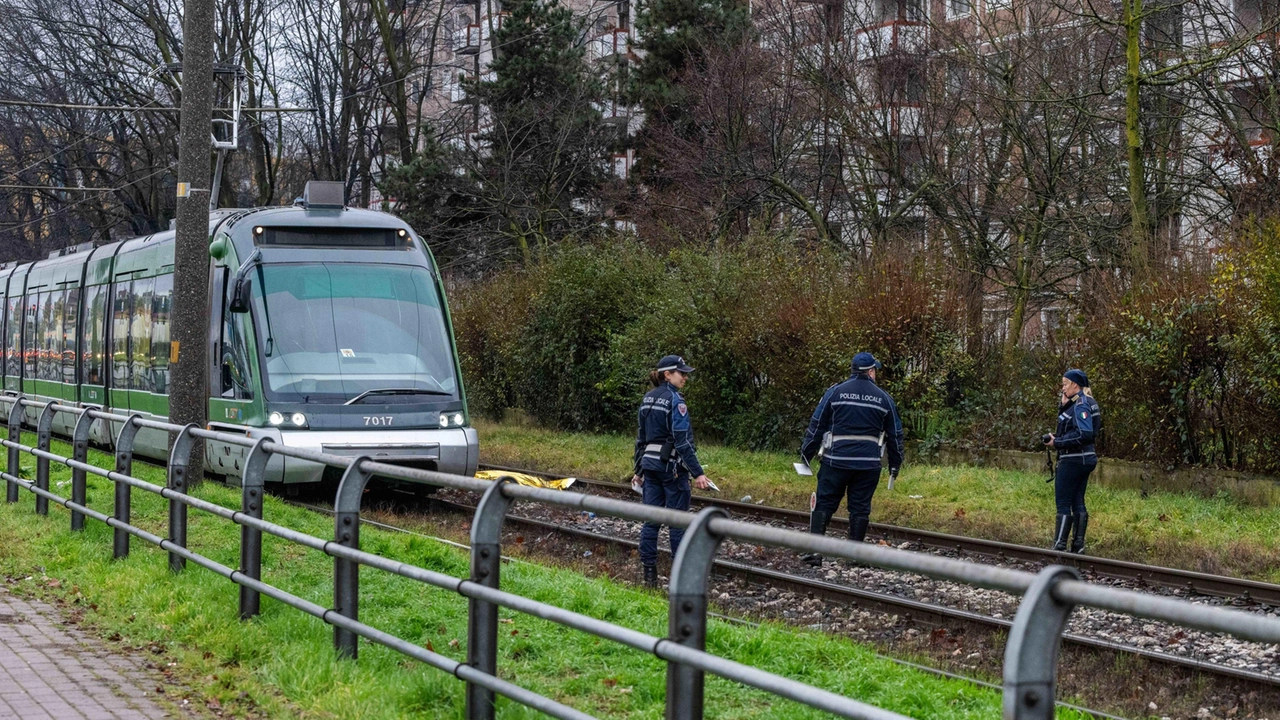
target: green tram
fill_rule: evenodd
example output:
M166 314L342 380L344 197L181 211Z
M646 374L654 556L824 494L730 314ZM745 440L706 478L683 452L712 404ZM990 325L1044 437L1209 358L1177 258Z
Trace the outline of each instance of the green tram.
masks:
M427 246L408 226L390 214L344 207L341 183L311 182L302 200L291 207L217 211L211 216L208 325L209 428L342 455L367 455L388 463L472 475L478 464L477 433L471 428L442 280ZM170 341L174 256L173 230L96 247L80 245L38 262L0 268L4 392L167 420L171 356L177 354ZM269 482L314 483L336 472L316 464L275 456L268 470ZM244 448L209 441L206 445L206 470L236 481L247 453ZM143 429L135 440L138 455L167 460L167 434ZM93 442L108 447L120 428L95 424ZM58 413L54 431L69 436L75 417Z

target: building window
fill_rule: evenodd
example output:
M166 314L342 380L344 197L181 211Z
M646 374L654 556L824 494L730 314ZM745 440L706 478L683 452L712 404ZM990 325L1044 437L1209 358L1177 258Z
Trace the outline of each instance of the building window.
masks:
M945 0L946 4L946 10L947 20L956 19L969 16L972 12L972 0Z

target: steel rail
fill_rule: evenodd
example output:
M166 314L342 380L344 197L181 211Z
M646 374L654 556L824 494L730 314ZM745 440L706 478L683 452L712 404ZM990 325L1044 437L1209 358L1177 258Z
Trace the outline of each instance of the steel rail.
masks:
M1082 555L1010 543L872 522L869 535L899 542L912 542L929 548L983 556L1002 561L1012 559L1074 567L1104 576L1188 591L1197 594L1280 606L1280 584L1094 556ZM744 517L755 517L808 526L809 512L717 498L704 495L693 495L693 504L697 507L722 507ZM577 483L625 494L633 494L629 485L578 477ZM562 478L568 475L483 463L481 467L500 471L519 472L546 478ZM847 526L847 517L832 517L832 525Z
M771 585L807 594L840 604L904 615L907 619L938 627L955 622L979 626L991 631L1009 631L1014 621L969 611L796 575L718 558L712 565L714 572L724 577L743 580L758 585ZM1139 657L1152 662L1272 687L1280 686L1280 676L1206 662L1072 633L1062 633L1066 644L1097 651L1111 651ZM630 551L638 549L638 541L558 524L553 522L512 514L507 516L508 523L566 535L582 540ZM431 503L463 513L474 512L475 507L433 497ZM669 551L663 547L659 552L669 556ZM1092 597L1089 602L1080 604L1094 605Z

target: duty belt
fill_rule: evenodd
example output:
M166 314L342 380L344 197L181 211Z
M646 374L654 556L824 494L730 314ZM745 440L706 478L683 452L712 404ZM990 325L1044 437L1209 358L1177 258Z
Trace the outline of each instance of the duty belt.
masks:
M833 443L840 441L853 440L874 442L878 445L882 445L884 441L884 436L883 434L879 436L856 435L831 436L831 442Z

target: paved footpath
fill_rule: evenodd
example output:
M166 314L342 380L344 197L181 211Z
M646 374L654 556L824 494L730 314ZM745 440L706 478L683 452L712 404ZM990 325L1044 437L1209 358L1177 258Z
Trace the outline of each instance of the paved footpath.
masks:
M59 610L46 603L18 598L0 588L0 718L30 720L157 720L168 717L150 698L147 691L157 686L157 675L146 670L141 661L114 653L99 641L62 622Z

